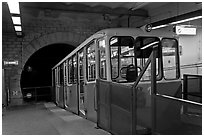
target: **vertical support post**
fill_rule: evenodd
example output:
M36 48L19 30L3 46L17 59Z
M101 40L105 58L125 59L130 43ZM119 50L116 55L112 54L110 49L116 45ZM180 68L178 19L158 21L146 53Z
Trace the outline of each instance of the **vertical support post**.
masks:
M136 105L137 105L136 102L136 91L137 87L134 86L132 89L132 133L133 135L137 134L136 129L137 122L136 119L136 108L137 110Z
M153 135L155 133L156 125L156 104L155 100L156 101L155 99L157 87L156 82L156 50L158 47L156 46L154 47L153 48L153 49L151 61L151 101L152 105L151 110L152 108L151 112L152 110L152 131Z
M199 86L201 98L200 99L201 104L202 102L202 76L200 76L198 77L199 81Z
M187 79L187 75L184 74L183 77L184 81L182 82L184 83L183 88L183 99L187 100L187 95L188 97L187 93L188 89L187 90L188 86L187 88L188 84L186 83L188 83Z

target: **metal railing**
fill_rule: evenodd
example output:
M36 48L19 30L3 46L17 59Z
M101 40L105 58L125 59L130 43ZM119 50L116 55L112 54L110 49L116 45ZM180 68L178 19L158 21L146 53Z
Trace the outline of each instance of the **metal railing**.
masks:
M183 89L183 98L187 100L194 101L200 103L202 103L202 76L200 75L196 75L184 74L183 77L183 84L184 82Z
M30 87L22 88L23 98L24 101L28 102L35 101L35 102L42 101L51 101L52 99L52 86L45 86L41 87Z

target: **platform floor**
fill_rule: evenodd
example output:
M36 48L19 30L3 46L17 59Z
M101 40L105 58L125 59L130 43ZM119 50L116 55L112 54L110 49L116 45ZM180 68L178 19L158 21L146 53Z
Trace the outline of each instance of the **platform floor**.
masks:
M101 129L96 129L96 124L88 120L78 116L72 113L58 107L53 103L40 103L36 104L28 105L24 106L10 107L3 111L2 116L2 135L109 135L111 134Z

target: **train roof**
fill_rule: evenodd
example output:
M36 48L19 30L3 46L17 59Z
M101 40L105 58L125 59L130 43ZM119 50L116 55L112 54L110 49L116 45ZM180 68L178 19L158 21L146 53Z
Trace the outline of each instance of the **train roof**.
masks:
M88 43L94 39L106 36L134 36L132 37L140 36L149 36L166 37L174 37L174 33L172 32L163 31L159 30L153 30L149 32L146 31L140 28L106 28L108 29L104 29L97 32L92 35L83 42L75 49L68 55L53 67L52 69L56 68L58 66L71 56L76 53L76 51L80 50L82 48Z
M99 31L94 34L94 35L98 34L111 35L116 35L121 36L119 35L123 36L122 35L139 36L137 35L146 36L153 36L168 37L166 36L171 37L173 37L174 33L172 31L168 31L167 33L167 31L157 30L152 30L149 32L146 31L140 28L107 28L109 29L104 29Z

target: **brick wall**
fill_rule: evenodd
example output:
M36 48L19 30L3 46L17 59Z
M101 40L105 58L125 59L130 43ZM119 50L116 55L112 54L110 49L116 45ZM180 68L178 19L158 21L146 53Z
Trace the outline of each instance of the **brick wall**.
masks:
M48 45L60 43L67 44L74 46L78 45L95 32L104 28L112 27L116 27L116 24L110 24L109 22L101 20L93 21L81 18L75 18L77 19L70 18L65 15L58 16L57 18L50 17L46 17L43 13L39 13L38 16L34 15L26 14L22 15L23 25L23 31L25 35L23 38L16 37L15 33L8 33L5 31L3 32L2 43L2 57L3 61L9 61L18 60L18 66L6 66L2 65L5 70L5 87L8 92L9 89L10 99L10 105L18 105L23 103L20 82L22 70L26 62L32 54L41 48ZM8 28L12 27L11 25L7 24L5 27L5 23L3 27Z

